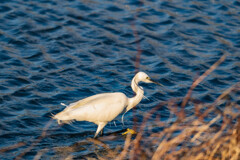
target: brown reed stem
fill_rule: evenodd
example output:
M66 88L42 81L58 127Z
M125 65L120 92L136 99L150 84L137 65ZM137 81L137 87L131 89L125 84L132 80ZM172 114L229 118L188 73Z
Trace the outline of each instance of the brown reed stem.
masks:
M0 149L0 153L2 153L6 152L10 150L14 150L13 149L21 147L26 145L27 144L23 142L19 142L11 146Z
M126 138L124 148L122 152L117 156L115 160L121 160L125 158L128 152L128 150L131 144L131 139L132 135L130 134L128 134Z
M41 136L40 136L33 142L32 143L29 147L25 149L22 153L15 158L15 160L19 160L22 159L23 156L32 149L33 149L34 145L35 147L40 141L41 143L41 141L46 135L48 129L52 123L53 120L52 119L48 121L48 122L43 129L42 134L41 132Z
M197 79L194 81L187 93L183 100L182 104L181 105L182 110L181 111L181 118L184 118L185 114L184 116L184 108L186 105L188 101L191 96L192 92L196 86L206 78L212 71L216 69L218 65L219 65L225 60L226 56L227 55L224 55L216 62L204 73Z

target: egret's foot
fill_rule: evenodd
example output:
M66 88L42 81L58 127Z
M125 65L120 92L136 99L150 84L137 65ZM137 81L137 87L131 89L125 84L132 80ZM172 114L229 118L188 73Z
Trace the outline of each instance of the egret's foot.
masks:
M127 128L127 131L123 133L122 134L122 135L131 134L137 134L137 132L132 129Z

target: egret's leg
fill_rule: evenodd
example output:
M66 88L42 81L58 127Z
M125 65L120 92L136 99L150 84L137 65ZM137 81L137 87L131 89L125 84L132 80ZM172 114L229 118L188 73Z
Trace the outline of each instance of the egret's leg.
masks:
M101 136L103 136L104 132L104 128L103 128L100 133Z
M96 138L96 137L101 130L102 132L102 130L105 126L107 123L108 122L100 122L98 125L97 131L96 132L94 138Z

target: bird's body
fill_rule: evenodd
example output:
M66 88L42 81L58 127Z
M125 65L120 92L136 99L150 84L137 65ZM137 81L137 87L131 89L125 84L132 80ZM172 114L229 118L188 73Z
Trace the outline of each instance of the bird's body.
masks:
M141 72L140 72L135 75L135 76L132 81L131 87L136 94L136 96L129 98L124 94L120 92L110 93L104 93L91 96L73 103L72 103L66 107L63 111L55 115L53 118L58 120L58 123L67 123L74 120L79 121L87 121L92 122L98 125L98 128L94 137L96 137L98 134L104 127L108 122L113 120L114 119L125 110L126 110L126 112L135 106L140 102L142 98L144 93L142 87L138 86L138 83L141 81L148 83L152 83L153 82L145 73Z
M125 94L118 92L114 93L108 93L98 94L78 101L74 103L72 103L68 106L61 112L54 117L58 119L59 119L60 123L66 121L74 119L78 121L87 121L92 122L98 125L100 121L101 122L107 122L111 121L121 113L127 105L128 101L128 99L125 95ZM100 114L103 110L105 114ZM91 113L96 113L94 114Z

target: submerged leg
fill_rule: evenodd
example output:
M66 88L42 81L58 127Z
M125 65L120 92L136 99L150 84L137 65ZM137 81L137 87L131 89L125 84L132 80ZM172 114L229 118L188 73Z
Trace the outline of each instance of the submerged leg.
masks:
M104 132L104 128L100 131L100 135L103 136Z
M96 137L101 130L102 132L102 130L105 126L107 123L108 122L100 122L98 125L97 131L96 132L94 138L96 138Z

